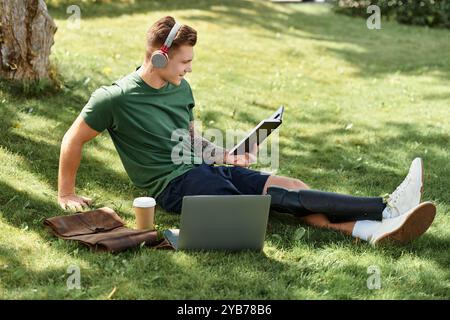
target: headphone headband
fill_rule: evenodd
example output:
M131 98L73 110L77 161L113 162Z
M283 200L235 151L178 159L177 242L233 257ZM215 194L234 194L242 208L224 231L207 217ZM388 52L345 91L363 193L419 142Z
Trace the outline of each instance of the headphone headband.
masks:
M182 25L176 22L169 33L169 34L166 39L162 48L160 49L164 51L164 49L168 51L168 50L171 46L173 41Z

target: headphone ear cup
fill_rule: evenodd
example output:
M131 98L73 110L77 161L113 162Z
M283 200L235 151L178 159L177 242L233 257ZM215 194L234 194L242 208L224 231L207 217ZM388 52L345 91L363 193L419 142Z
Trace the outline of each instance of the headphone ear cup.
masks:
M163 68L167 65L168 61L168 55L164 52L160 50L156 50L152 55L151 60L152 65L156 68Z

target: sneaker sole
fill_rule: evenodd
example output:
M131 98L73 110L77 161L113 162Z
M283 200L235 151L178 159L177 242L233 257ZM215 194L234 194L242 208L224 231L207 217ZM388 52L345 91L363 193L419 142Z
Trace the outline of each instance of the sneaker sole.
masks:
M387 242L393 241L404 244L409 242L417 238L426 232L431 225L435 217L436 213L436 208L434 204L430 202L424 202L417 206L409 215L402 225L401 225L395 230L391 232L386 234L373 243L375 245L381 244Z
M421 181L420 198L419 204L420 202L421 204L424 188L424 171L423 160L424 159L420 158L421 166L421 175L422 173Z

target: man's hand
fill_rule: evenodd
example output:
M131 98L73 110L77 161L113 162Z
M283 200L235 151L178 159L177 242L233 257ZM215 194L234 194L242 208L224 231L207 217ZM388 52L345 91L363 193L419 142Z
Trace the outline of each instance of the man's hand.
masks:
M83 209L89 209L89 207L92 203L92 199L82 196L78 196L74 194L68 194L66 195L58 196L58 203L63 210L72 211L76 212L79 211L83 211Z
M256 163L257 159L257 149L258 149L256 144L254 144L250 152L246 152L245 154L234 155L227 152L225 152L225 164L230 164L243 167L247 167L251 164Z

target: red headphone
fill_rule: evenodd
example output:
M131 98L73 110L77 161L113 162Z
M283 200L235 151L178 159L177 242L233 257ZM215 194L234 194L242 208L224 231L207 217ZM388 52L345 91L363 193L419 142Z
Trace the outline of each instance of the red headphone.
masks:
M181 24L175 23L161 48L152 53L151 60L152 65L156 68L163 68L167 66L169 60L168 53L170 47L177 34L177 33L182 26Z

